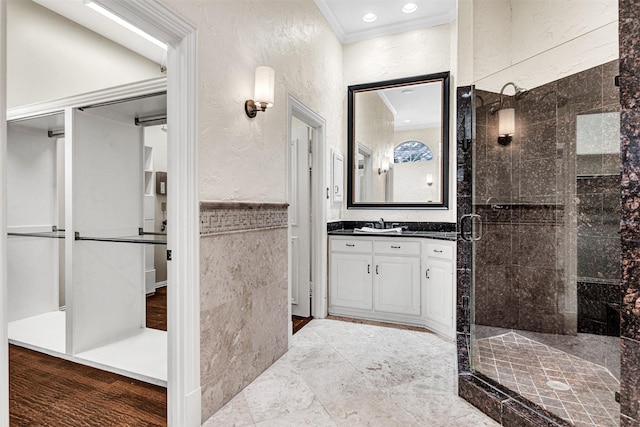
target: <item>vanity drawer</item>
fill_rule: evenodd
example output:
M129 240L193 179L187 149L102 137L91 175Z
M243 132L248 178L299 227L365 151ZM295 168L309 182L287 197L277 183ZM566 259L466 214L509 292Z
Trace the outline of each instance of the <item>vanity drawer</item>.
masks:
M437 243L427 243L427 251L426 255L430 257L440 258L450 260L454 260L454 246L452 245Z
M411 255L420 256L420 242L411 241L407 241L403 239L396 239L392 241L375 241L374 246L375 255L383 254L388 255Z
M371 240L357 239L330 239L330 251L347 252L371 253L373 245Z

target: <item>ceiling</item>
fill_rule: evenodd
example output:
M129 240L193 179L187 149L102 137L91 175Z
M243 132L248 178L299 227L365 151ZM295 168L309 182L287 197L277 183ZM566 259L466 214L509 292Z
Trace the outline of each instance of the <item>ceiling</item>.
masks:
M158 64L164 64L166 60L165 56L166 50L123 27L119 24L104 16L86 5L84 0L33 0L34 2L63 16L149 59Z
M435 82L424 83L388 88L379 90L378 94L383 101L394 116L394 131L403 131L428 128L440 128L442 115L442 84L439 80Z
M336 34L343 43L349 43L377 37L451 23L456 18L456 0L314 0ZM409 14L402 12L402 7L409 2L414 3L417 7L416 11ZM367 13L373 13L377 15L377 19L370 23L364 22L362 18Z
M338 37L343 43L347 43L450 23L456 18L456 0L315 0L317 5ZM102 35L159 64L164 64L166 51L107 18L86 5L86 0L33 0L34 2ZM414 12L409 14L402 12L402 6L410 1L418 7ZM374 22L368 23L362 20L363 14L373 12L378 16Z
M314 0L334 31L343 43L347 43L450 23L456 18L456 0ZM102 35L159 64L166 62L166 51L86 6L86 0L33 0L34 2ZM427 112L424 108L416 108L410 103L410 98L431 99L431 94L422 93L408 96L397 91L389 90L380 94L396 117L396 128L408 128L420 126L432 127L440 118L440 111ZM402 11L402 7L410 1L417 6L415 12L407 14ZM366 13L375 13L378 18L373 22L364 22L362 18ZM416 88L416 92L428 91L428 85L422 88Z

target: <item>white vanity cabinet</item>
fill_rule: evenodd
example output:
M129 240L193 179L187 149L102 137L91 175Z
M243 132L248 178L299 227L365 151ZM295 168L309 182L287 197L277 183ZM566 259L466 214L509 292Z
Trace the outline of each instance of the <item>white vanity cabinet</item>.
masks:
M330 246L330 288L329 293L331 306L372 310L372 241L356 240L332 239Z
M430 329L443 335L453 337L455 336L455 294L456 288L454 284L455 242L426 240L422 243L423 249L423 256L424 272L422 277L424 293L423 303L425 324Z
M454 264L455 242L441 240L405 237L349 236L329 236L329 314L427 327L450 338L455 337L454 294Z
M374 310L382 312L401 314L407 314L419 316L421 312L420 295L420 243L413 241L403 241L399 239L393 240L374 240L374 247L373 258L375 269L375 273L373 285L374 295Z

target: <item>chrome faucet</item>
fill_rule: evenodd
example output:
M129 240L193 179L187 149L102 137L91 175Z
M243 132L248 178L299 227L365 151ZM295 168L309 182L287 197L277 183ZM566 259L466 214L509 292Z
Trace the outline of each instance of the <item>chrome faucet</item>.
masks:
M383 218L380 218L379 222L378 220L378 224L381 226L378 228L383 229L385 228L385 223Z

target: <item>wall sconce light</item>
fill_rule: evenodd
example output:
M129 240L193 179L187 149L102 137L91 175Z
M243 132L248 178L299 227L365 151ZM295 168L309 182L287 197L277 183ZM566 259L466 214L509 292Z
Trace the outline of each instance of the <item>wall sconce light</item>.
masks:
M498 111L498 144L505 146L509 145L512 141L512 137L515 132L515 108L505 108Z
M426 177L426 182L428 186L432 186L433 184L433 174L428 173Z
M508 146L512 141L515 130L515 108L503 108L503 101L504 91L507 86L512 85L514 88L515 92L514 96L516 100L520 99L526 92L526 90L518 86L512 82L507 82L501 89L499 102L490 109L490 113L493 114L498 113L498 143L503 146Z
M385 157L383 157L381 162L381 166L378 169L378 174L380 175L389 171L390 163L389 159Z
M268 107L272 107L274 103L275 75L275 72L273 68L266 66L260 66L256 68L255 75L254 100L246 100L245 105L245 111L248 117L252 118L256 117L258 111L264 112Z

